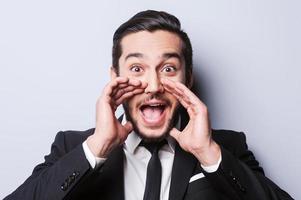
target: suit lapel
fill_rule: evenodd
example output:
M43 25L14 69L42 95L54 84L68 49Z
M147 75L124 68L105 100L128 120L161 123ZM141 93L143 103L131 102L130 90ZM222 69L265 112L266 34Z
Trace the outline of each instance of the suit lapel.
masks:
M185 192L189 182L190 178L193 174L194 169L196 164L196 159L189 153L188 153L181 149L182 148L178 145L177 144L175 151L175 155L172 172L171 183L169 195L169 200L183 199Z
M169 195L169 200L183 199L186 189L189 183L190 178L193 174L197 161L195 157L191 154L182 150L182 149L177 143L175 150L175 154L172 172L171 183ZM189 119L185 112L180 112L182 113L181 118L181 126L180 130L184 129Z

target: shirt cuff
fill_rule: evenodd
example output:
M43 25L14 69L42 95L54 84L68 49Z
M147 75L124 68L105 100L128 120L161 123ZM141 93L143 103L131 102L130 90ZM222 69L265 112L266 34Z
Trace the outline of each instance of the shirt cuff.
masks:
M222 160L222 156L220 155L218 162L216 164L208 166L203 166L201 163L201 167L208 173L212 173L216 171L217 171L218 168Z
M83 148L86 158L88 161L90 165L93 169L96 167L100 166L102 164L106 161L106 158L102 158L94 156L90 149L89 148L87 144L87 141L84 141L83 144L82 143Z

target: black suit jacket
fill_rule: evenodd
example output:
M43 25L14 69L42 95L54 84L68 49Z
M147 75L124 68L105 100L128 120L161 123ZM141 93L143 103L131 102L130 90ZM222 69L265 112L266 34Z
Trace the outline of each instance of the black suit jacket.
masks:
M99 169L92 169L84 154L82 144L89 135L93 134L94 128L86 131L73 131L59 132L56 136L51 148L51 153L45 157L45 162L40 164L35 167L31 176L15 191L4 199L7 200L14 200L18 199L27 200L37 199L42 200L61 200L59 199L78 200L102 199L107 200L120 200L124 199L124 187L132 187L129 185L124 186L123 173L123 165L124 155L122 146L115 149L108 157L104 164ZM184 151L176 144L175 157L173 165L170 191L169 196L169 200L219 200L281 200L292 199L287 193L282 190L265 176L263 170L259 165L254 156L247 148L246 139L243 133L225 130L213 130L213 139L221 146L222 152L222 161L217 171L212 173L207 173L203 170L195 157L191 154ZM189 183L190 177L201 172L205 173L205 177ZM186 117L183 121L187 121Z

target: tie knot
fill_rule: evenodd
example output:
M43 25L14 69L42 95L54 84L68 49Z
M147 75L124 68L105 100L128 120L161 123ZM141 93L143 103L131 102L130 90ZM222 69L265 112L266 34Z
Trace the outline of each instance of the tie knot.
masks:
M165 139L159 142L149 142L141 141L140 146L144 146L149 152L153 154L154 152L158 152L158 151L163 145L167 143L167 142Z

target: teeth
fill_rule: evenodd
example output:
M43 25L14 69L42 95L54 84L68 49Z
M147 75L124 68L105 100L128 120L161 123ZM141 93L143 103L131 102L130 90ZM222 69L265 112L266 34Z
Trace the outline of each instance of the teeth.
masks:
M140 107L140 109L143 109L149 106L149 107L153 107L153 108L157 107L161 107L162 108L166 106L166 104L162 103L154 103L152 104L145 104Z
M148 106L155 106L153 107L158 106L163 106L163 104L152 104Z

